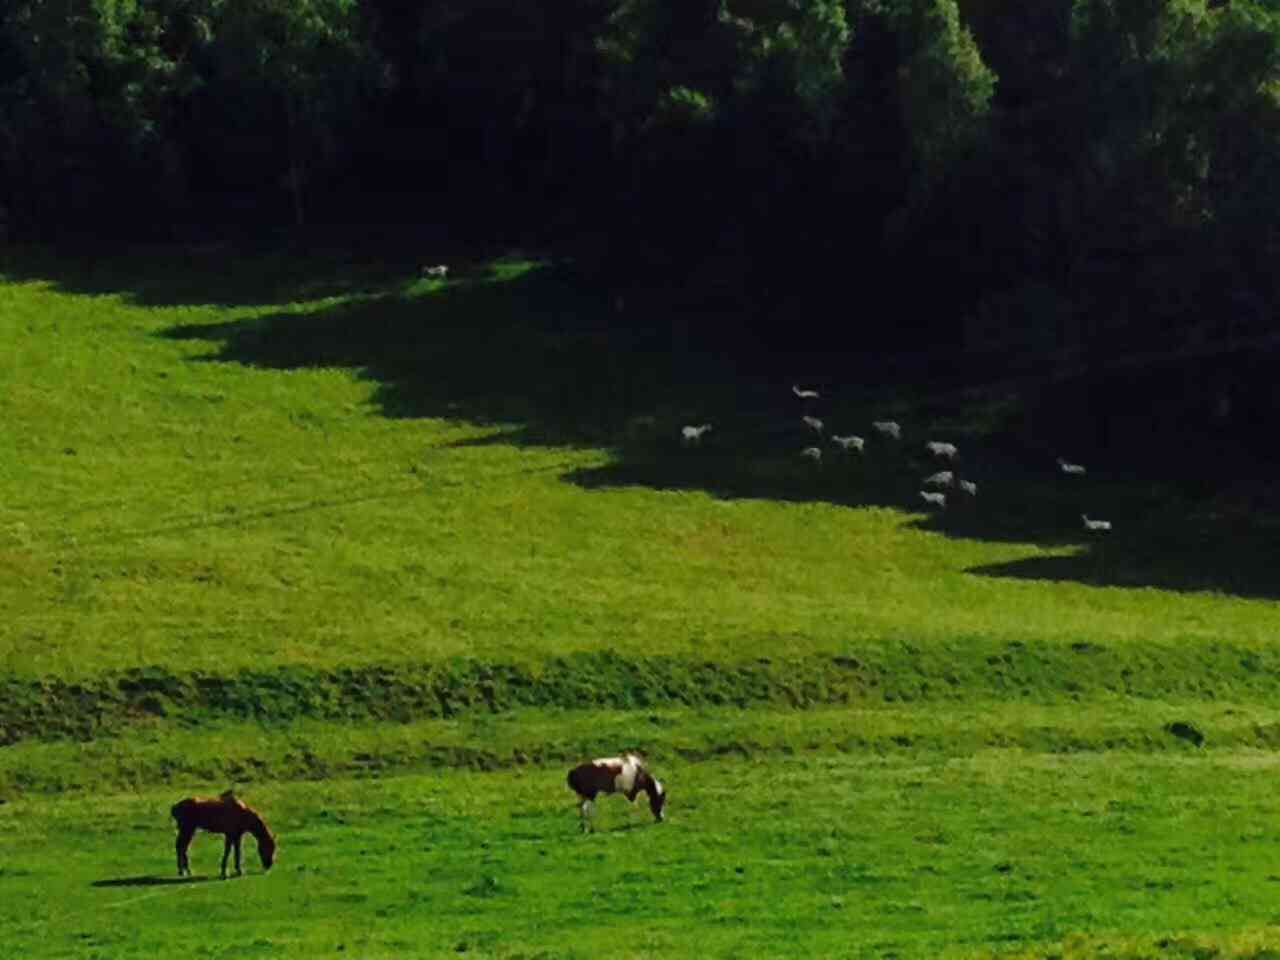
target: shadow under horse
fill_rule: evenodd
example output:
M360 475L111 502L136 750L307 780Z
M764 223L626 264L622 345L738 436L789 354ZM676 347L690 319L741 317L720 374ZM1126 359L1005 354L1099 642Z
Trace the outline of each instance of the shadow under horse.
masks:
M144 875L142 876L116 878L93 881L90 886L102 888L126 887L166 886L205 882L213 878L205 876L198 876L163 877L152 875Z

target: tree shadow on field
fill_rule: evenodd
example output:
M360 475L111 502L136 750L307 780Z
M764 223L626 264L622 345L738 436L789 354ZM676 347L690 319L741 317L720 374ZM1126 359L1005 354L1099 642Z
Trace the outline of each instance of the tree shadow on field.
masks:
M181 877L145 875L141 876L107 879L94 881L89 885L100 888L125 887L171 886L207 882L215 879L210 876L187 876Z
M352 300L313 312L287 312L221 324L187 324L168 329L164 337L222 342L220 348L203 359L277 369L349 366L377 384L373 399L385 416L396 418L448 418L507 428L497 441L550 446L607 443L637 409L653 409L671 375L664 329L618 324L608 297L565 270L548 265L527 269L523 262L498 260L444 283L411 277L400 290Z
M905 390L860 388L856 369L834 382L792 377L787 357L770 358L781 376L753 379L735 369L737 357L718 348L730 327L723 316L625 305L563 265L535 267L501 259L478 265L445 282L417 278L333 305L214 324L182 324L162 335L214 344L202 361L237 363L272 369L347 367L376 383L374 400L386 417L463 420L495 428L488 436L460 441L455 446L607 447L615 455L609 464L566 472L565 479L590 491L631 486L704 492L722 500L763 499L892 509L920 515L911 525L956 539L1033 544L1065 554L972 568L974 575L1191 591L1217 591L1250 597L1280 598L1280 582L1266 558L1280 556L1280 528L1246 511L1187 496L1173 485L1091 469L1087 477L1065 477L1044 450L1029 450L998 425L965 421L962 408L913 403ZM946 510L931 510L920 497L924 477L947 466L925 451L926 439L956 442L963 456L951 469L980 486L976 498L950 487ZM870 421L889 417L903 422L901 442L876 435ZM843 454L829 436L853 433L866 438L865 452ZM696 444L681 443L682 426L709 422L713 428ZM1088 533L1080 517L1084 514L1114 522L1111 534ZM820 400L805 402L791 392L796 378L821 390ZM801 420L806 413L825 420L821 436ZM819 462L801 455L810 445L823 451ZM734 344L750 354L744 337Z
M365 244L345 236L329 244L317 239L303 244L269 231L256 235L242 235L189 243L137 244L104 252L101 248L8 247L0 271L0 278L20 282L48 282L64 292L92 295L116 295L141 306L158 307L205 305L232 307L312 301L330 297L379 294L395 283L419 275L424 265L448 263L455 275L481 269L498 251L475 243L460 250L457 242L430 231L390 236L371 235Z

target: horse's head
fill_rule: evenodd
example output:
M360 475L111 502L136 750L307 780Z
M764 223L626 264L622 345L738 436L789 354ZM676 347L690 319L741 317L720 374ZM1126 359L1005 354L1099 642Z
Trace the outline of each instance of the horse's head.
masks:
M651 785L648 791L651 811L658 822L662 822L664 818L664 809L667 798L667 792L663 783L655 778L650 778Z
M258 837L258 851L265 871L271 868L275 859L276 845L276 841L274 837L268 830L264 829Z

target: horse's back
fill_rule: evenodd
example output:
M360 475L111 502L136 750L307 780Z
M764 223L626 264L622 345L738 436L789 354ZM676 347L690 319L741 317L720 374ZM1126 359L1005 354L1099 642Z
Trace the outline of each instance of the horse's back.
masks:
M237 798L192 796L179 801L171 809L171 816L184 828L201 828L212 832L225 833L247 829L245 822L251 818L257 819L248 806Z
M616 790L615 781L621 771L620 767L609 761L597 761L582 763L569 771L567 779L569 787L584 798L591 799L600 793L612 793Z

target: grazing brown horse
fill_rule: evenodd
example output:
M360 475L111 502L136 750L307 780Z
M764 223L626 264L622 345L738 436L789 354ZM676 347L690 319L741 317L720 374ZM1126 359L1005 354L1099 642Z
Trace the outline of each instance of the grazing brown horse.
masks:
M241 838L246 831L256 838L264 870L270 870L275 858L276 840L259 814L236 797L229 789L216 798L195 796L183 799L172 807L171 814L177 823L178 833L176 844L178 875L191 874L187 853L191 841L197 829L223 834L226 838L221 866L221 877L226 879L228 855L234 849L235 856L235 875L241 875Z
M663 822L667 793L664 785L650 774L637 754L628 753L618 757L601 758L580 765L569 771L567 780L570 788L578 795L582 832L590 832L592 808L597 794L622 793L632 804L641 790L648 794L651 811L656 821Z

